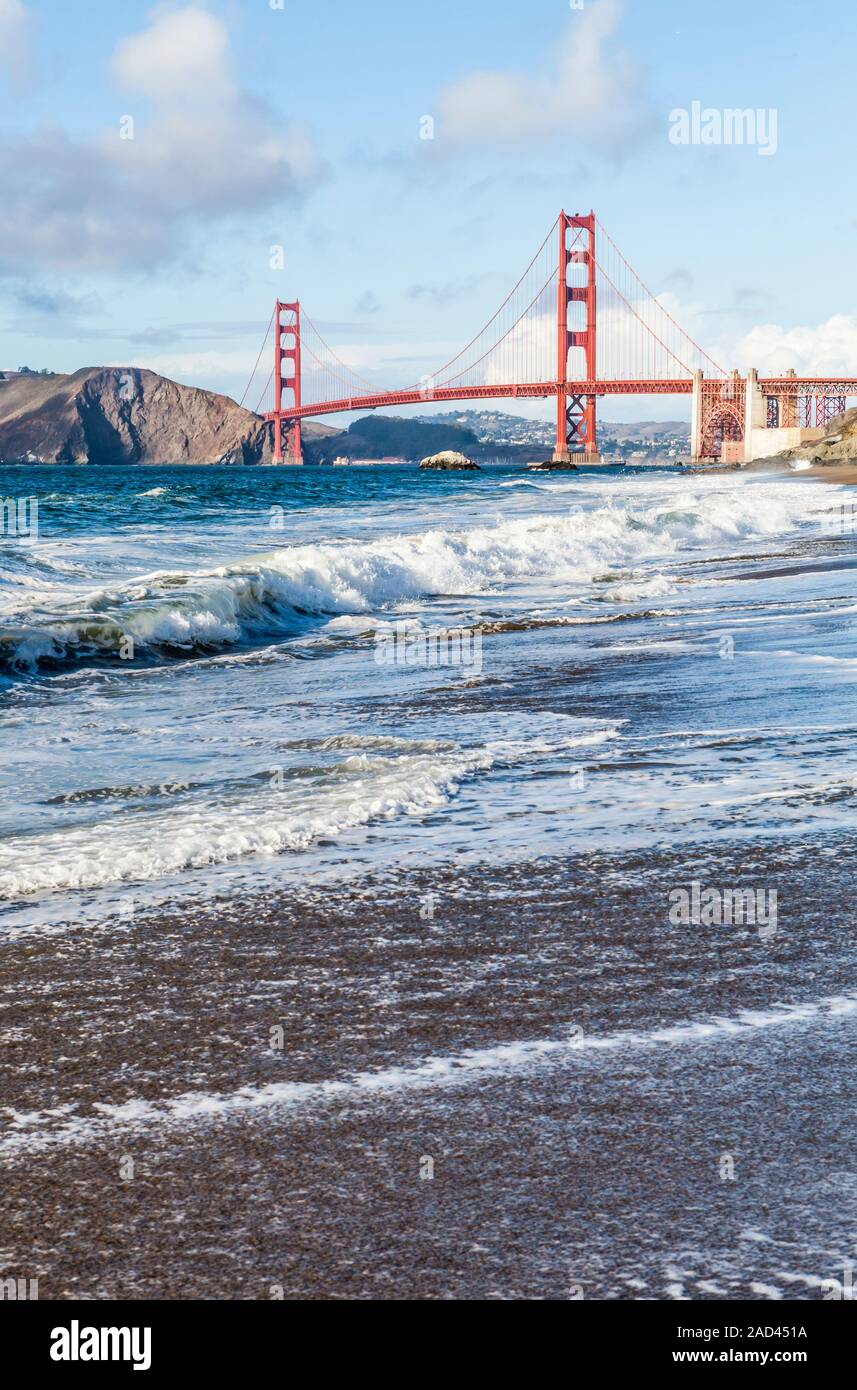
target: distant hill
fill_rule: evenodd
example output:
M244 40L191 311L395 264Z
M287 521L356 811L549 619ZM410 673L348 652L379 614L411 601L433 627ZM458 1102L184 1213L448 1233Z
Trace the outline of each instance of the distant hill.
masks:
M483 444L498 443L505 445L537 445L544 448L553 447L555 425L553 420L534 419L507 413L501 410L462 410L415 417L426 422L449 423L471 429ZM690 438L690 424L686 421L655 421L613 422L599 417L598 428L600 438L618 443L654 444Z
M69 375L18 374L0 381L0 460L67 464L252 464L270 462L272 453L272 426L224 395L181 385L146 369L120 368L85 368ZM308 440L336 433L325 426L307 423L303 432Z
M690 440L690 423L686 421L673 421L599 422L599 431L602 436L614 440L618 443L645 443L656 444L671 440Z
M305 451L310 462L330 463L337 455L359 460L391 457L417 459L445 450L466 451L477 444L476 434L468 428L432 423L392 416L369 415L352 422L346 431L325 439L305 442Z

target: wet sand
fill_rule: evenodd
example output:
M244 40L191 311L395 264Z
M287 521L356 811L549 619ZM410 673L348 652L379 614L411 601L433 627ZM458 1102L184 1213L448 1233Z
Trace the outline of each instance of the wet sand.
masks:
M849 485L857 485L857 462L848 462L840 464L815 465L804 471L803 476L816 477L828 482Z
M819 478L830 483L836 483L849 486L857 484L857 462L851 460L838 463L815 464L799 469L792 468L783 460L775 457L770 459L762 459L745 466L737 465L721 466L716 464L708 465L696 465L689 468L689 472L699 474L762 473L792 477L798 480Z
M371 879L292 901L236 901L115 929L24 939L6 948L4 998L3 1267L39 1279L41 1298L569 1298L577 1285L591 1298L818 1298L820 1280L836 1276L857 1235L857 1188L848 1159L857 1014L842 1003L853 980L845 900L853 900L853 845L841 846L835 872L810 844L791 841L762 849L614 857L598 855L512 867ZM758 880L779 888L782 907L777 936L764 942L752 928L671 927L665 906L669 887L694 873L723 881ZM311 1083L373 1076L328 1092ZM263 1088L293 1084L272 1104ZM733 1160L735 1181L721 1177L724 1154ZM433 893L434 918L419 916Z

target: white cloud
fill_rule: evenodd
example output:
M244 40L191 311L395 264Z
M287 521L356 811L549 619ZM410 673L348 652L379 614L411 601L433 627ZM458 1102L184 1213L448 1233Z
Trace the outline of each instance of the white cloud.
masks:
M0 71L4 71L18 90L27 85L31 74L31 23L30 18L21 0L0 0Z
M197 4L175 10L157 12L146 29L118 44L111 68L134 122L132 139L120 139L120 124L91 141L76 140L61 130L42 131L28 137L0 140L0 270L21 272L34 263L72 270L150 267L188 250L201 221L237 222L245 214L296 199L320 176L320 166L309 138L237 85L227 29L222 20Z
M835 315L817 326L757 325L735 342L712 345L708 342L705 310L697 303L683 302L670 292L659 295L658 304L725 370L756 368L761 375L780 375L793 367L799 376L846 376L854 373L857 356L857 315ZM655 305L649 300L636 300L633 307L639 319L605 292L599 308L599 373L603 376L626 376L639 354L642 318L677 355L653 346L646 370L656 376L683 375L676 362L697 365L687 346L670 329ZM511 380L517 362L528 361L538 380L553 374L555 355L555 320L552 314L535 316L520 323L489 358L484 367L484 380L492 384ZM569 364L571 372L583 370L582 352L573 350ZM707 375L714 369L704 363Z
M522 372L529 381L548 381L556 378L557 334L555 313L539 314L521 319L491 353L482 367L485 385L500 385L516 380Z
M683 366L693 370L697 362L687 338L672 328L666 315L671 316L683 331L705 347L704 322L698 305L681 303L673 293L662 293L656 302L648 298L637 298L625 304L604 286L600 292L598 315L598 374L606 378L621 378L645 375L662 378L684 376ZM535 381L554 380L556 375L556 323L555 308L545 312L532 313L516 325L498 345L483 366L486 384L503 384L523 374ZM585 352L579 347L570 349L568 366L571 380L585 376ZM644 338L644 326L650 329L654 337Z
M203 8L189 7L157 15L150 28L119 43L113 57L113 71L120 85L128 89L141 91L153 101L169 105L206 98L213 104L223 99L232 100L235 94L227 30L220 20Z
M835 315L816 327L800 326L789 328L777 324L758 325L741 338L728 355L728 365L744 370L755 366L763 375L779 375L791 367L804 376L847 375L854 372L854 365L857 360L857 315Z
M155 113L152 122L138 126L135 141L121 142L112 137L104 146L145 188L148 196L173 208L234 212L243 202L252 207L267 204L281 192L310 183L320 170L311 143L298 129L282 128L275 115L262 103L238 88L233 75L228 33L222 20L202 8L191 7L158 15L147 30L119 44L113 62L114 75L125 90L148 97Z
M440 96L439 137L459 145L504 146L559 136L571 140L582 136L601 149L616 153L635 135L639 135L646 121L640 70L613 41L622 13L622 0L598 0L571 15L553 67L535 76L510 72L477 72L447 87Z
M207 351L135 357L132 365L152 371L179 382L193 382L249 378L256 359L256 352L252 350L240 350L222 351ZM109 365L129 366L127 359ZM260 383L264 385L264 378L260 376Z

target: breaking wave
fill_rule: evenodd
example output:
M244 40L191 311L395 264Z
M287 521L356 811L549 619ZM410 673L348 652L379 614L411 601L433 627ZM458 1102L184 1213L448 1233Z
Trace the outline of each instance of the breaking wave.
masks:
M784 488L767 490L762 508L756 490L746 485L729 489L683 489L655 506L645 497L557 516L536 515L463 531L431 530L415 535L395 535L368 542L334 541L279 549L209 571L161 571L70 599L61 585L30 595L22 592L0 628L0 671L22 675L75 662L116 661L130 655L152 661L301 635L343 615L383 615L403 605L440 596L497 594L511 584L539 580L594 592L588 596L601 601L629 602L668 594L678 581L671 575L652 571L653 565L674 563L684 552L752 537L778 535L806 519L806 501ZM563 484L543 485L554 492Z

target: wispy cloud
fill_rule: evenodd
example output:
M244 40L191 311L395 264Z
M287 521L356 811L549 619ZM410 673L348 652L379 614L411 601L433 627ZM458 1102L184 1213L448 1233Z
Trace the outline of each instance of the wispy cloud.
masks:
M617 156L638 140L653 121L643 96L643 74L614 39L622 15L622 0L598 0L571 14L554 62L537 74L501 71L477 72L448 86L440 95L438 139L459 146L497 147L518 146L531 141L562 137L569 143L585 137L588 149Z
M676 267L663 279L662 286L663 290L670 291L680 294L693 288L694 278L691 272L683 267Z
M757 309L770 301L771 295L769 291L758 287L744 286L735 288L734 295L736 309L743 310Z
M376 295L372 291L368 290L360 296L354 308L354 312L360 316L377 314L381 308L381 304Z
M32 75L31 34L31 19L21 0L0 0L0 72L6 76L17 90L25 89L29 85Z
M99 295L93 292L78 296L63 290L47 289L27 282L13 287L11 297L17 306L27 311L40 315L66 319L103 313L104 305Z
M486 277L473 275L457 279L449 280L445 282L415 283L407 289L408 298L414 300L424 299L440 307L456 302L467 296Z
M148 369L181 383L189 383L222 389L227 386L233 388L240 382L245 384L253 369L256 353L251 349L230 350L203 350L195 352L155 354L151 356L139 353L134 356L133 365L140 368ZM110 365L123 366L130 365L126 357L114 361Z

